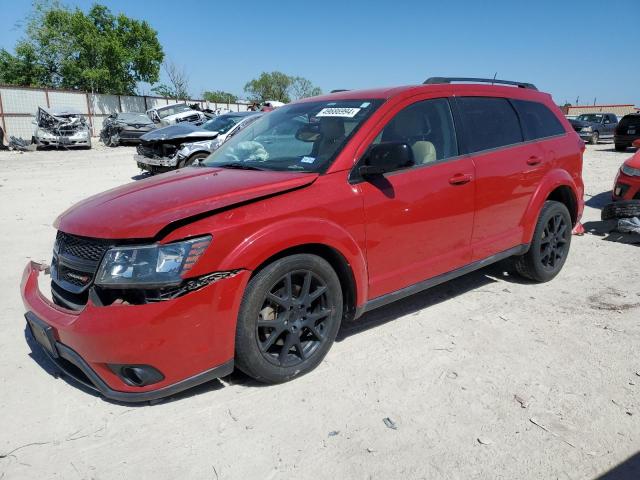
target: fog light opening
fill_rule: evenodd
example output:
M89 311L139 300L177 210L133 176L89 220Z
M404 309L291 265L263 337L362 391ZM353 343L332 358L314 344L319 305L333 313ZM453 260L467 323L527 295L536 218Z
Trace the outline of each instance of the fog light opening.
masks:
M159 382L164 379L164 375L152 366L146 365L116 365L112 364L108 366L124 383L131 386L142 387Z

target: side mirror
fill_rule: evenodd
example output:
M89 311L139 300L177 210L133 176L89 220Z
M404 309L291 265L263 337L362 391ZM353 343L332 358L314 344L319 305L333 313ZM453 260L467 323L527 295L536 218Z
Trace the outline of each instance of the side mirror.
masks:
M360 175L364 178L383 174L389 172L409 167L415 164L413 152L410 146L407 143L393 142L379 144L372 146L365 155L364 162L359 168Z
M639 148L640 148L640 139L637 139L632 142L632 146Z

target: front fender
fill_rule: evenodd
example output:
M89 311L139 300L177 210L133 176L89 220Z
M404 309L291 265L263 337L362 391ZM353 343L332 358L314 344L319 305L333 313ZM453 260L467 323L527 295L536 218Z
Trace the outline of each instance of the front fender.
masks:
M544 203L552 192L557 188L562 186L566 186L570 188L576 203L577 210L576 214L578 221L582 215L583 201L583 186L581 182L577 182L566 170L558 169L553 169L547 173L539 184L528 205L522 220L524 238L523 243L530 243L532 239L538 217Z
M356 290L356 305L362 305L367 299L368 287L365 254L356 241L345 229L334 223L322 218L298 218L294 219L286 219L272 223L257 231L242 242L221 261L220 268L224 270L236 268L256 269L271 257L285 250L311 244L318 244L330 247L342 255L349 265L354 277ZM294 240L285 232L295 232Z

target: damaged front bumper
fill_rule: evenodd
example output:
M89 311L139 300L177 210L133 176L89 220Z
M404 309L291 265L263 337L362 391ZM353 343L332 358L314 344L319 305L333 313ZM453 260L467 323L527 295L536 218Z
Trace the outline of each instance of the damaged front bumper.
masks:
M215 280L176 298L139 305L117 304L98 306L90 299L81 310L70 310L56 305L43 294L38 285L39 280L46 280L47 267L31 261L25 268L21 284L21 293L27 312L25 316L34 339L65 373L110 399L125 402L149 401L170 395L215 378L228 375L233 369L235 325L242 293L248 279L248 271L242 270Z
M140 154L134 154L134 159L140 169L153 171L154 167L175 168L178 164L180 158L179 153L172 157L155 157L151 158Z
M43 135L34 137L38 146L65 147L83 146L86 147L91 146L91 141L89 135L85 133L78 133L78 134L67 136Z

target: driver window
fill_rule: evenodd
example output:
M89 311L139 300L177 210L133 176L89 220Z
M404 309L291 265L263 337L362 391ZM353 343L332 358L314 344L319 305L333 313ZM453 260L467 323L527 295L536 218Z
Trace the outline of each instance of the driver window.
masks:
M452 115L448 100L440 98L422 101L413 104L400 111L384 128L372 143L377 144L385 142L400 142L409 144L412 148L416 165L423 165L443 160L458 155L458 150Z

